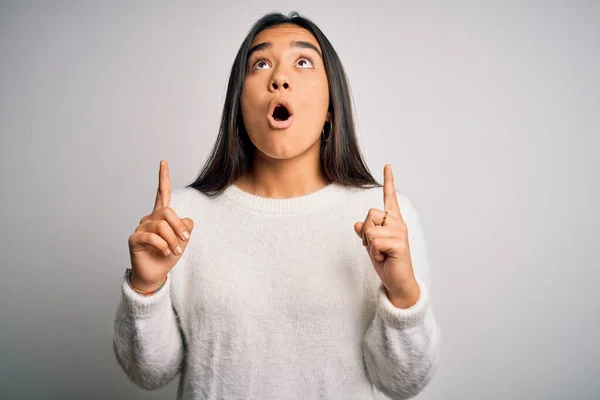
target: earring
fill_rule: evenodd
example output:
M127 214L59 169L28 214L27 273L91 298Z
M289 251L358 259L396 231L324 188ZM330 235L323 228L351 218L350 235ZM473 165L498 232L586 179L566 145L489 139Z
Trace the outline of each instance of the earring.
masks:
M328 142L329 138L330 140L332 129L332 122L329 122L329 126L328 135L326 139L324 134L325 132L325 124L322 131L322 135L324 142Z

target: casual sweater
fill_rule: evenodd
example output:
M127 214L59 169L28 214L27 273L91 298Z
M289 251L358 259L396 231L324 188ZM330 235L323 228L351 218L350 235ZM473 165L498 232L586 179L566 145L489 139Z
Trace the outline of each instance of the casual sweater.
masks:
M166 284L152 296L145 296L134 292L124 277L121 284L122 296L115 318L113 347L117 360L131 381L141 388L152 390L163 386L180 374L176 399L373 399L377 392L372 386L393 399L407 399L420 392L435 373L439 352L439 333L430 304L428 264L423 233L417 211L409 199L397 190L400 211L407 226L412 264L421 294L415 304L403 310L391 303L363 245L353 228L355 222L364 220L370 208L383 209L383 188L349 188L333 182L320 190L301 196L284 199L266 198L251 194L232 184L218 198L211 198L192 188L177 188L171 194L171 206L180 218L189 217L195 221L189 244L167 277Z

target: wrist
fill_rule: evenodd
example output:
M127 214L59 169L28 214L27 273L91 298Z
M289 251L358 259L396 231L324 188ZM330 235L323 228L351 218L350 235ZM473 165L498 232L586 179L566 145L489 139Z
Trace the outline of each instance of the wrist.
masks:
M141 294L148 295L152 294L163 287L166 281L167 277L166 275L158 281L148 281L142 279L133 272L133 270L129 269L127 275L127 280L130 286L137 292Z
M420 289L418 284L416 280L415 280L409 284L404 285L402 289L392 292L386 288L387 296L390 301L396 308L400 308L405 309L410 307L415 304L419 300L420 296Z

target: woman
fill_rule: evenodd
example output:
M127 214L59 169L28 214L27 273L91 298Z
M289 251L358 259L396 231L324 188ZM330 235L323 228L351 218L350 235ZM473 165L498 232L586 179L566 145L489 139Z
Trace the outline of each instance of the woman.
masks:
M114 352L126 375L142 389L161 388L180 372L177 399L373 399L373 386L394 399L410 398L423 389L434 373L438 358L438 330L429 301L427 257L418 215L408 198L395 189L390 165L384 168L384 186L377 183L364 164L356 140L348 85L340 60L324 34L311 22L295 14L268 14L256 22L241 46L231 72L218 139L209 160L194 184L171 192L167 163L161 162L157 195L153 212L143 218L129 240L132 267L128 270L122 284L122 298L115 321Z

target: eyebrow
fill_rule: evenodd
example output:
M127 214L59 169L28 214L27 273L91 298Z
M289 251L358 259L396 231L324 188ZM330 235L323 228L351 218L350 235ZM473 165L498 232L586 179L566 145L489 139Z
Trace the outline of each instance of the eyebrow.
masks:
M318 53L321 58L323 58L321 51L317 47L311 43L303 41L290 41L290 47L301 48L311 49ZM248 60L254 52L263 50L269 48L273 46L272 42L264 42L256 45L251 48L247 55Z

